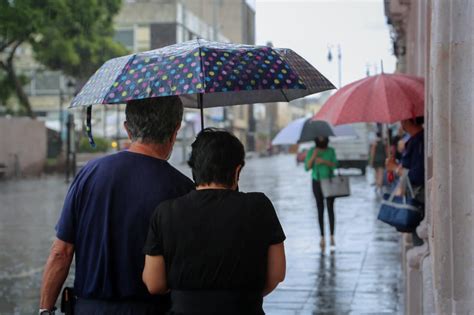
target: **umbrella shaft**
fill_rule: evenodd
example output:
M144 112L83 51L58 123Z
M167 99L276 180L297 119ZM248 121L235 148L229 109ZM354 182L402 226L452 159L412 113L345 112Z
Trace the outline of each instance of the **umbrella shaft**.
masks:
M203 101L203 95L204 94L200 93L198 95L198 106L200 110L201 122L201 130L205 129L204 128L204 118Z

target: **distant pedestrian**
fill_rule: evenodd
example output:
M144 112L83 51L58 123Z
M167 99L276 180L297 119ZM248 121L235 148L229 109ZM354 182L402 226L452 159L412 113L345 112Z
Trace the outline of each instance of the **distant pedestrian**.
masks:
M329 137L317 137L315 140L315 146L308 151L305 161L305 167L306 171L312 170L312 183L313 193L315 197L318 213L318 218L321 238L320 243L321 248L326 247L324 225L324 201L325 199L328 212L330 231L330 244L333 249L335 245L334 232L335 234L335 220L334 209L335 197L324 198L321 186L321 180L322 180L334 177L334 171L338 164L335 151L333 148L328 146L329 142Z
M56 228L56 239L53 243L49 257L45 267L41 289L40 314L52 314L56 300L66 278L74 255L75 255L75 270L74 293L76 302L75 315L90 314L164 314L168 310L170 302L169 296L151 296L142 280L142 274L145 258L142 251L146 239L150 218L154 209L163 201L183 195L194 189L193 182L169 164L167 160L171 154L181 122L183 113L183 105L178 97L138 100L127 103L125 128L132 142L129 150L116 153L91 161L80 170L70 187L65 200L63 209Z
M405 150L399 164L394 158L387 159L386 164L387 170L395 172L397 176L402 176L404 172L408 172L408 178L414 190L415 199L423 205L425 202L425 191L424 187L425 183L424 172L424 130L423 126L424 122L424 116L411 119L403 120L401 123L403 129L410 135L410 139L406 143ZM413 234L413 242L415 246L423 245L423 241L418 236L415 231Z
M245 152L242 143L234 136L225 130L205 129L198 134L193 146L189 163L197 186L195 190L182 197L162 203L153 215L145 248L146 260L143 279L151 293L163 293L170 289L172 302L171 313L183 315L190 314L198 315L217 314L238 315L242 314L255 315L264 314L262 307L263 297L273 291L285 276L284 233L271 201L262 193L244 193L238 191L239 176L244 164Z
M375 176L376 192L377 194L382 195L382 189L384 181L385 162L387 158L388 154L388 149L386 144L382 137L382 133L377 131L375 141L372 143L370 151L370 165L374 168L375 172Z
M401 125L398 129L398 130L396 135L392 137L391 144L391 155L394 157L396 161L400 161L402 157L405 147L405 138L406 134Z

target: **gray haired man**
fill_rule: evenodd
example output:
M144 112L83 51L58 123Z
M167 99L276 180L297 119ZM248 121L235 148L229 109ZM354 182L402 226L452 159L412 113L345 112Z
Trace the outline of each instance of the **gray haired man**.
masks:
M144 256L142 252L152 212L162 201L178 197L187 193L194 188L193 182L170 165L167 161L171 154L181 122L183 114L183 106L178 96L165 98L137 100L127 103L125 128L132 142L128 150L91 161L78 173L67 194L62 212L56 227L56 237L45 267L41 289L40 314L53 314L56 300L67 276L74 254L76 263L75 270L74 292L76 299L75 314L164 314L169 306L169 296L151 296L142 281L141 276L144 265Z

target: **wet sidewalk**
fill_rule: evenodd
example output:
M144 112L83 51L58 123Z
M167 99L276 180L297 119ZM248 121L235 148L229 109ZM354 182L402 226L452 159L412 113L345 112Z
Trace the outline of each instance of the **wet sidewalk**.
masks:
M373 189L364 176L351 177L352 197L336 200L336 252L330 253L328 247L323 254L319 247L319 231L314 200L311 190L309 173L305 173L301 165L297 168L294 155L248 160L241 177L241 191L264 191L274 203L286 234L287 273L286 280L272 294L265 298L264 308L267 314L402 314L401 291L401 276L399 235L392 229L376 220L378 205L374 201ZM54 234L54 226L57 220L67 188L63 177L47 177L40 179L0 182L0 314L36 314L42 269ZM182 165L183 170L189 175L189 171Z
M304 171L302 165L296 168L294 156L283 156L257 160L247 165L241 181L243 190L261 190L267 194L274 203L286 234L287 275L285 281L270 295L265 299L264 309L269 314L400 314L404 312L401 301L402 293L399 235L394 229L376 220L379 207L369 180L362 176L351 176L352 197L337 199L335 205L336 227L336 250L330 253L328 245L323 253L319 246L319 227L317 223L317 211L311 189L310 175ZM325 213L326 226L328 230L327 212Z

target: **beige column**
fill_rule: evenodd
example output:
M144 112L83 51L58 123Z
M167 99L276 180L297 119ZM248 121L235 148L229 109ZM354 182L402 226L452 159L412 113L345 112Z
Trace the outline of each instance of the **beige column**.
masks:
M433 164L430 195L431 207L430 245L433 268L433 283L435 294L435 306L437 314L465 314L472 313L474 309L474 239L473 234L474 172L473 131L474 79L473 64L474 2L470 0L432 0L431 58L430 77L433 83L429 101L432 117L432 156Z
M429 263L428 224L429 226L428 215L417 230L417 234L424 239L424 245L411 248L406 252L405 271L406 269L406 298L405 313L408 315L416 315L425 313L424 305L424 301L429 299L430 292L434 292L426 284L430 282L431 270ZM411 34L408 51L412 52L411 60L408 64L408 73L419 76L424 77L426 85L429 85L426 71L426 67L428 46L426 45L429 34L429 29L427 17L429 13L428 0L419 0L410 2L410 10L408 28L408 33ZM430 267L426 273L426 266Z

